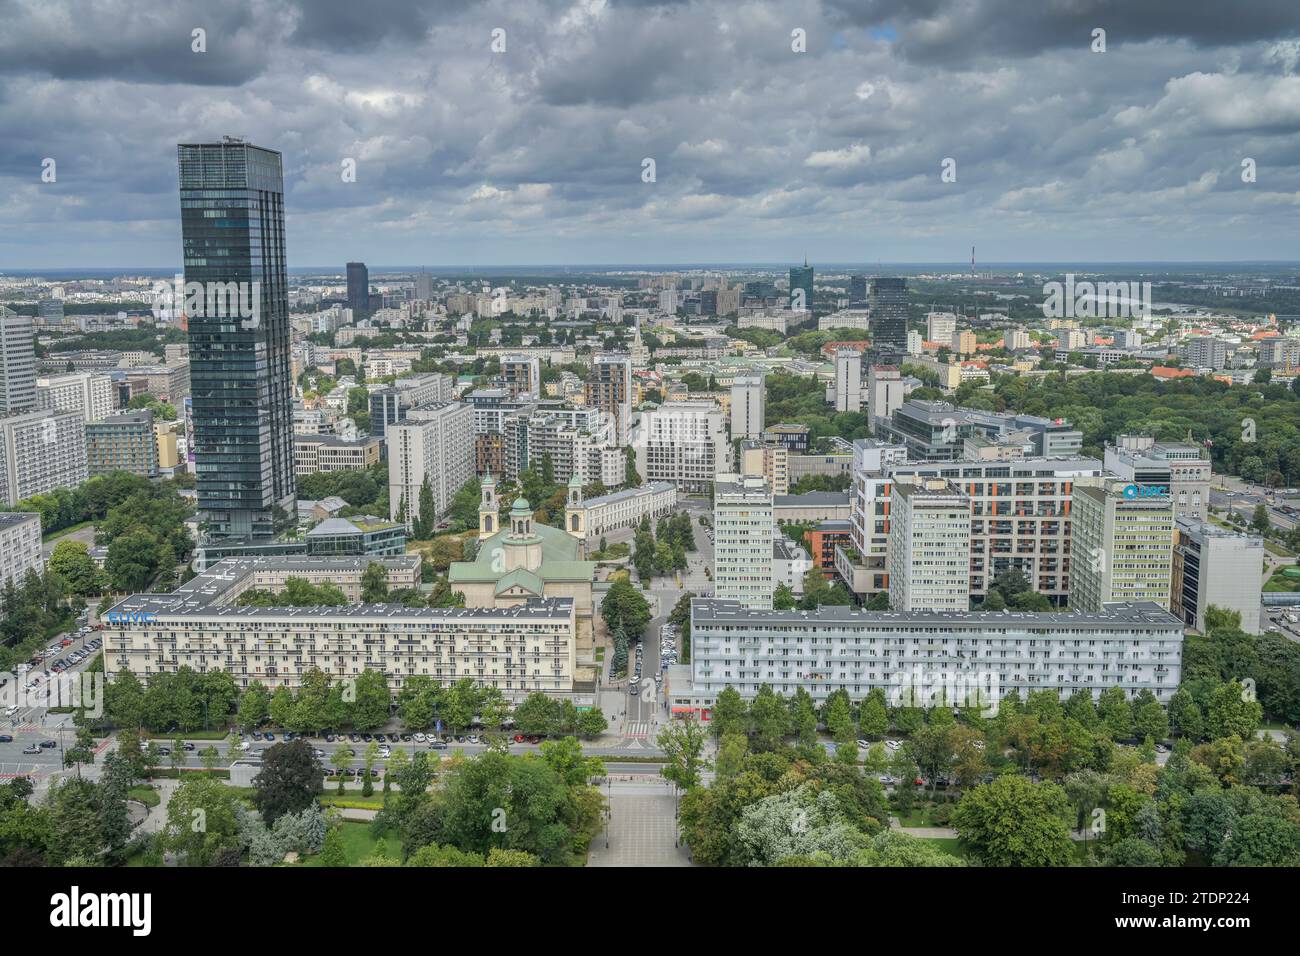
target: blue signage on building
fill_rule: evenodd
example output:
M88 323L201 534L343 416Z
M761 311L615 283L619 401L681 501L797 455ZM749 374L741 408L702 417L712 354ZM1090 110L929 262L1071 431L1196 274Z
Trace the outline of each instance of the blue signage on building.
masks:
M155 614L151 612L140 611L118 612L110 611L107 615L108 622L114 624L143 623L152 623L155 619Z
M1132 499L1149 498L1163 498L1168 496L1168 490L1162 487L1131 484L1124 487L1123 494L1126 498Z

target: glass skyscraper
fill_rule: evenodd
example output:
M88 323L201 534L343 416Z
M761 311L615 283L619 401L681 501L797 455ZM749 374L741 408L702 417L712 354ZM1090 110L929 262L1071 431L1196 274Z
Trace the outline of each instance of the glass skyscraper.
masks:
M789 272L789 281L790 293L789 306L792 310L805 311L811 314L813 307L814 270L806 261L802 267L792 267ZM796 290L803 290L802 296L796 295Z
M370 309L368 271L367 266L362 262L347 262L346 267L348 308L352 309L354 313ZM353 318L361 318L360 315Z
M216 538L272 535L292 525L296 518L291 377L281 153L228 137L220 143L178 145L184 271L187 296L196 281L207 291L202 308L186 308L190 362L197 502L209 535ZM241 303L252 309L214 308L214 289L233 289L237 283Z
M878 354L900 354L906 352L907 339L908 297L906 279L898 277L881 277L871 279L870 296L870 329L873 346Z

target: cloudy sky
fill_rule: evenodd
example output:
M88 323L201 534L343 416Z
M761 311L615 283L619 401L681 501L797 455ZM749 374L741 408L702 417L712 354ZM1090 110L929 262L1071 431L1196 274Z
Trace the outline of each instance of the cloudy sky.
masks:
M236 134L285 154L290 265L525 264L841 261L964 261L975 243L981 261L1298 260L1300 229L1300 23L1294 0L1202 3L1179 0L788 0L781 2L633 2L629 0L447 0L423 5L400 0L94 0L0 0L0 268L173 267L180 251L175 144ZM206 30L206 52L192 52L194 29ZM56 182L40 181L46 158L55 160ZM944 160L955 160L955 182L943 182ZM347 159L356 163L356 182L342 181ZM1254 182L1243 182L1243 160L1254 160ZM504 53L492 50L494 30L504 30ZM1105 30L1105 53L1092 50L1097 29ZM646 158L654 161L654 182L643 181Z

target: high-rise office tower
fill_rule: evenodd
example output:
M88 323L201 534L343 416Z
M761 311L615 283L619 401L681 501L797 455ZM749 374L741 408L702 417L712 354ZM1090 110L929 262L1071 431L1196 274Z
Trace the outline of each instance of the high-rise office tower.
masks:
M370 310L369 283L367 266L362 262L350 262L346 264L348 308L355 310Z
M591 364L586 388L585 399L587 405L599 409L606 417L610 443L622 446L628 443L632 404L631 381L631 357L625 354L602 354L596 356Z
M1070 610L1099 613L1107 603L1153 601L1166 609L1170 607L1175 518L1174 504L1165 487L1104 478L1102 486L1073 486L1071 516L1072 525Z
M811 313L813 306L814 268L808 264L805 258L804 266L791 267L789 274L790 297L789 302L790 308L794 311Z
M292 398L281 154L228 136L222 143L178 145L185 281L204 284L206 306L187 316L198 505L214 538L271 535L292 523L296 517ZM230 308L212 307L216 289L232 290L237 287L241 308L232 316Z
M433 297L433 277L427 273L421 272L415 276L414 298L421 300L431 300Z
M33 409L36 402L36 361L34 347L34 322L31 316L17 314L0 306L0 414L12 415Z
M878 351L906 352L907 345L908 294L905 278L879 277L872 279L870 291L871 329L873 344Z
M850 306L857 304L867 302L867 276L858 274L850 276L849 293Z
M838 412L857 412L861 411L862 355L856 349L840 348L835 351L835 407Z
M761 436L765 426L765 382L761 372L737 374L733 381L731 392L730 415L731 419L731 436L733 440L742 438L753 439Z

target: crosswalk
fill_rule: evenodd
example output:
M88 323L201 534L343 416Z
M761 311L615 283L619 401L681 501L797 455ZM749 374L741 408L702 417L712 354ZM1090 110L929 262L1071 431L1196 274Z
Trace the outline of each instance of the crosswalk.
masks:
M650 736L654 726L653 722L649 721L632 721L626 723L624 729L624 737L632 739L646 739Z

